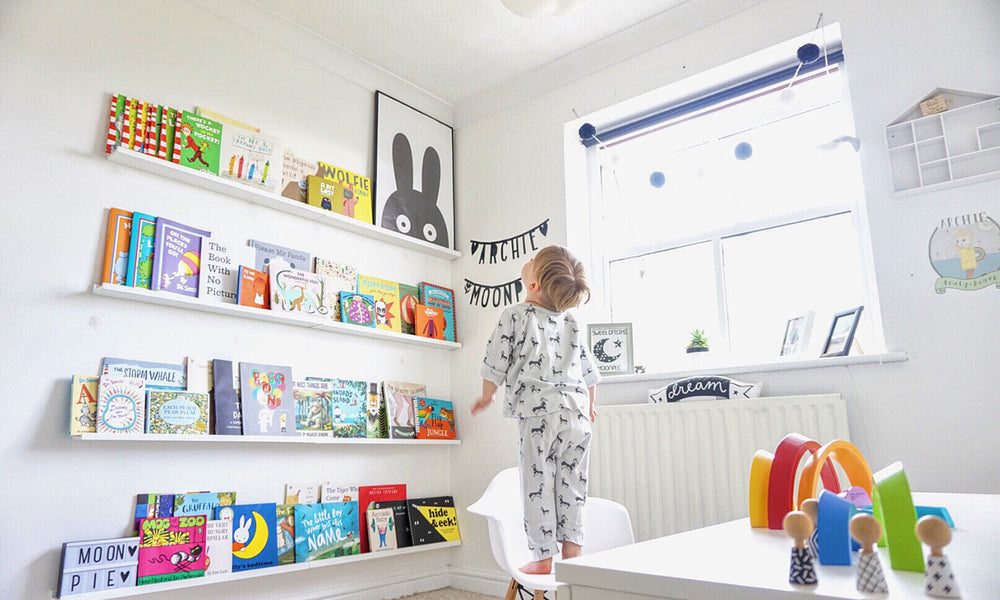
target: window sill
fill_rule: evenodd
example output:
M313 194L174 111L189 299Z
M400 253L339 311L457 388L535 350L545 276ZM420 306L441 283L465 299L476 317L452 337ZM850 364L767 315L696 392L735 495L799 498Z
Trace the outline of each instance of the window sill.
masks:
M802 359L789 359L765 363L745 364L728 364L722 361L715 363L709 362L710 357L700 356L689 362L691 368L663 373L648 373L613 376L604 375L600 385L649 381L661 381L665 379L676 379L693 376L716 375L734 375L744 373L757 373L858 365L903 362L909 359L905 351L896 351L867 355Z

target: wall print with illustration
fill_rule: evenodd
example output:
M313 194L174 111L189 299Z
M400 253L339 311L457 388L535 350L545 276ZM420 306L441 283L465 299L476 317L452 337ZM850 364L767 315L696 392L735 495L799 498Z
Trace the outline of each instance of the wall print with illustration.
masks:
M935 283L935 291L941 295L948 289L972 291L982 289L994 285L1000 289L1000 225L984 211L943 218L932 234L929 243L929 256L932 267L939 276Z
M805 315L798 316L788 320L786 324L785 332L780 354L782 356L804 353L808 346L809 339L815 315L814 311L809 310Z
M595 366L601 375L617 375L632 374L634 370L632 335L632 323L604 323L602 324L588 324L588 345L596 362Z
M484 264L488 249L489 259L489 264L496 264L498 259L502 262L509 260L515 260L539 249L535 239L536 232L542 236L546 236L548 228L548 218L538 225L518 235L501 240L489 241L470 240L470 253L474 255L479 252L478 264Z
M477 283L465 278L464 290L469 296L469 305L487 307L491 305L495 307L511 305L520 301L520 294L523 289L523 282L519 278L503 284L493 286Z
M453 131L451 127L381 92L376 92L375 209L374 220L376 225L411 237L451 249L454 236L454 204ZM415 179L417 171L421 177Z
M850 351L863 308L863 305L858 307L835 314L820 357L847 356Z

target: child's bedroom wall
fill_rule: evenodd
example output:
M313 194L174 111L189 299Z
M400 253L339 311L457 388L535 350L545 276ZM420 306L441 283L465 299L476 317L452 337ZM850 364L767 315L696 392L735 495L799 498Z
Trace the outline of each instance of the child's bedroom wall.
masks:
M107 161L103 153L110 93L121 92L187 109L200 105L255 125L283 140L301 156L326 161L359 173L372 174L374 89L382 89L450 123L452 108L372 65L367 65L246 1L197 2L89 1L4 2L0 28L3 182L0 295L4 306L2 378L4 384L3 467L0 578L3 598L45 599L56 586L62 542L118 537L130 531L135 493L234 489L240 502L281 502L285 482L363 484L406 483L411 498L450 493L449 457L458 447L92 442L72 441L68 434L69 381L72 373L97 374L104 355L177 363L188 355L291 365L295 376L321 375L425 382L431 395L446 397L450 390L450 352L97 296L89 290L100 277L108 206L171 217L234 241L255 238L353 262L363 272L400 281L450 281L451 263ZM432 552L188 589L184 598L387 598L445 586L452 549Z
M883 127L937 86L1000 94L1000 5L992 0L958 3L912 0L906 3L772 0L669 43L649 42L649 51L553 91L539 90L536 96L463 125L457 132L457 193L460 207L476 207L459 211L459 236L463 253L453 280L459 294L466 279L491 285L517 278L522 260L484 264L468 254L469 241L509 238L549 218L549 233L539 244L567 242L566 198L579 190L566 188L563 124L607 107L808 32L822 10L826 23L840 22L853 110L862 144L860 153L885 333L889 349L907 351L908 362L738 375L739 379L764 382L765 395L838 392L846 396L852 438L876 470L896 460L902 461L915 490L1000 493L1000 423L996 416L996 329L1000 311L998 290L934 292L935 273L928 260L928 239L942 218L982 211L1000 219L1000 179L899 199L893 197ZM474 419L463 410L459 425L465 443L453 461L457 505L474 500L496 472L517 462L516 429L496 408ZM464 406L480 393L478 372L485 340L503 307L471 307L466 293L459 302L459 319L464 345L453 367L453 397ZM463 547L453 577L497 578L483 520L463 513ZM613 384L607 378L598 391L599 405L642 402L651 383ZM483 106L458 106L457 115L489 113ZM585 310L582 315L601 322L608 317ZM626 438L602 443L630 444ZM587 248L570 248L583 255Z

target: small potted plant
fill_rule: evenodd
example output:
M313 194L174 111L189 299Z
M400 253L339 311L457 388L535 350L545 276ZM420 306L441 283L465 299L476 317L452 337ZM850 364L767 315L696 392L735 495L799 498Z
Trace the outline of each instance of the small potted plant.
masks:
M700 329L696 329L691 332L691 339L686 349L686 353L705 352L709 351L709 346L707 338L705 337L704 330Z

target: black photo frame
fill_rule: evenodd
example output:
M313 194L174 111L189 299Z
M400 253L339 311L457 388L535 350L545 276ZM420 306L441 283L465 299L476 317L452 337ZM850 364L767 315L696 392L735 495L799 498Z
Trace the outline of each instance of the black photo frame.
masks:
M847 356L850 351L863 308L863 306L859 306L852 309L840 312L834 315L829 332L823 347L820 357Z

